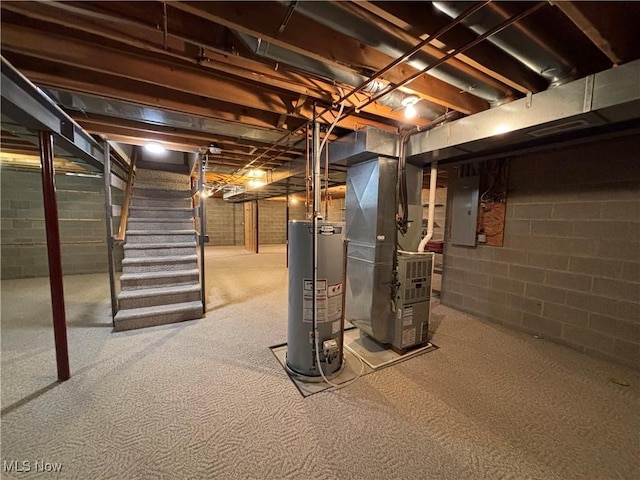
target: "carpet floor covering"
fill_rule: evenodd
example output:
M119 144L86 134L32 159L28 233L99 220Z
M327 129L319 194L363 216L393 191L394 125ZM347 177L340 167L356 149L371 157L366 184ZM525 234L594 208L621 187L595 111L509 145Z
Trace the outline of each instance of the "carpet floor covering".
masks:
M256 256L239 247L208 247L207 252L207 318L135 331L112 333L107 274L65 276L65 288L72 379L57 384L47 278L2 281L1 297L1 434L2 478L140 479L640 479L640 402L638 375L634 371L462 313L442 305L434 305L431 328L438 350L364 376L347 388L302 398L268 347L287 341L287 272L283 246L264 246ZM61 463L59 473L35 472L35 462ZM29 462L30 472L8 472L12 461Z

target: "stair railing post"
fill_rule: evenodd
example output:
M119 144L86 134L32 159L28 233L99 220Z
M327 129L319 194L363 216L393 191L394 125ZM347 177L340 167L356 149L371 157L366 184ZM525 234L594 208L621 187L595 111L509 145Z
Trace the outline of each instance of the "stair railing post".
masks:
M128 222L129 209L131 198L133 184L135 176L135 172L139 151L139 147L135 146L134 145L131 157L131 164L129 169L127 183L122 206L121 209L121 215L119 228L117 236L117 240L122 241L125 239L127 220Z
M118 304L115 280L115 271L114 246L112 208L113 209L111 183L111 150L108 141L103 142L104 160L104 170L103 175L104 179L105 207L106 233L108 264L111 300L112 322L115 328L115 317L118 311Z

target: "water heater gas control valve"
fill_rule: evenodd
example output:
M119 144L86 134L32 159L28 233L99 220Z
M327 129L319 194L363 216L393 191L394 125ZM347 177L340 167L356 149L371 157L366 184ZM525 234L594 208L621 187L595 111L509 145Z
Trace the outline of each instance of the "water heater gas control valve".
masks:
M339 352L339 348L338 344L335 339L331 339L323 342L323 352L325 359L327 363L331 363L338 358Z

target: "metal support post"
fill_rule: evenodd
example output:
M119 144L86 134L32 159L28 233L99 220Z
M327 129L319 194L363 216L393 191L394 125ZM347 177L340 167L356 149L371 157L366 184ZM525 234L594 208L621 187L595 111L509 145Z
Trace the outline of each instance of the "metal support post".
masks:
M60 238L58 214L56 195L54 160L54 140L52 132L39 132L40 153L42 170L44 208L50 285L57 370L59 382L70 379L70 369L69 365L63 280Z

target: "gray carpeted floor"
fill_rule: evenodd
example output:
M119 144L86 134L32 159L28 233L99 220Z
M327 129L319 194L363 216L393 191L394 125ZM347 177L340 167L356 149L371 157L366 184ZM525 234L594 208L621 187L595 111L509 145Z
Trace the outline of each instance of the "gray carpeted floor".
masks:
M638 376L632 371L437 305L433 312L434 341L441 349L365 376L349 388L302 398L267 347L286 341L286 272L282 247L264 247L258 256L232 246L208 249L209 311L206 319L136 331L111 333L107 275L72 276L65 279L73 378L62 384L56 384L47 279L2 281L2 461L30 461L31 473L3 473L1 478L170 479L218 478L223 479L478 479L640 479L640 429ZM34 473L34 461L62 462L61 474ZM631 383L627 388L611 382L611 378Z

